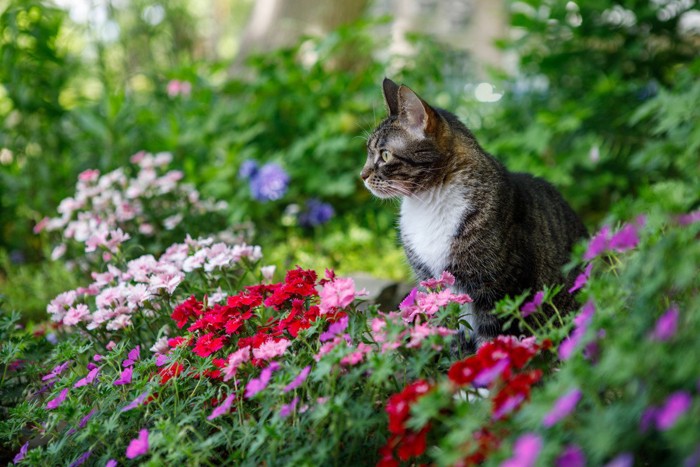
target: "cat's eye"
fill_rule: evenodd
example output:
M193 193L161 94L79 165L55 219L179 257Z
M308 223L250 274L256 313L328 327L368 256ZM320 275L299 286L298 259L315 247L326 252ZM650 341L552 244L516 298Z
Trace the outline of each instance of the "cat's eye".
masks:
M388 150L383 150L380 152L380 156L385 163L389 161L391 159L392 155Z

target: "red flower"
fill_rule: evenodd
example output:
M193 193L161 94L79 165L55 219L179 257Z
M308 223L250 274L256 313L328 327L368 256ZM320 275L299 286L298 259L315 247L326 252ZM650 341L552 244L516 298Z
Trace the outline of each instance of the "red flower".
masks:
M197 341L193 349L193 353L203 358L205 358L222 348L224 344L224 337L215 337L214 333L209 333L200 337Z
M465 466L482 464L490 453L499 447L499 440L492 432L485 428L483 428L479 431L473 434L473 439L477 445L468 457L464 458L460 465L465 465Z
M190 298L176 307L170 317L175 320L178 328L184 327L187 322L191 317L200 315L202 312L202 303L197 300L193 294Z
M392 395L387 402L386 411L389 417L389 431L394 434L402 434L406 432L405 423L410 416L410 405L417 400L423 395L427 393L432 388L426 380L418 380L408 385L399 393Z
M429 425L426 425L420 432L416 433L412 431L408 431L399 438L401 438L397 446L397 453L400 460L406 461L413 457L417 457L421 455L425 452L427 446L427 442L426 440L429 429Z
M171 365L162 368L157 371L161 379L161 384L166 384L169 380L178 376L181 374L184 368L182 364L176 362Z
M542 371L538 370L534 370L527 372L518 374L509 379L501 390L494 396L493 401L492 413L495 420L504 418L511 413L519 409L523 402L529 399L531 387L541 379L542 375Z

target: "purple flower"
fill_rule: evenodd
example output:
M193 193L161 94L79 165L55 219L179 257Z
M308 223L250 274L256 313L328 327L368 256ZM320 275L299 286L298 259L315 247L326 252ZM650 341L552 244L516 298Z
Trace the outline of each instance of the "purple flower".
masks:
M334 208L329 204L316 199L309 199L306 204L306 209L300 214L298 219L301 227L312 227L324 224L332 218L334 214Z
M246 160L242 162L239 171L239 178L244 179L249 179L255 177L258 172L259 167L257 162L253 160Z
M157 367L159 367L163 366L169 362L169 357L166 355L162 354L158 354L156 358L156 362L155 363Z
M226 398L222 403L217 406L207 418L207 420L212 420L218 417L227 413L230 409L232 405L235 398L235 394L229 394Z
M663 430L670 429L682 415L688 411L692 404L692 397L687 391L679 391L670 395L666 400L664 405L657 410L656 417L656 425L658 429Z
M679 308L674 304L657 320L655 327L650 336L650 340L661 341L666 341L672 338L676 334L678 325L679 315Z
M78 425L78 428L81 429L85 427L90 419L92 418L97 411L96 409L92 409L87 415L82 418Z
M281 418L287 418L294 410L300 398L296 397L288 404L283 405L280 409L279 414Z
M689 225L696 222L700 222L700 209L686 214L684 214L678 217L678 221L680 225L685 226Z
M55 409L61 405L66 398L69 390L68 388L64 388L57 397L49 401L46 406L46 409L51 410Z
M70 464L70 467L76 467L81 465L91 456L92 452L89 450L79 456L74 462Z
M128 367L134 365L135 362L140 359L140 347L138 344L136 347L129 352L126 359L122 362L122 366L124 367Z
M700 463L700 445L698 445L693 453L685 459L684 458L683 467L697 467Z
M586 463L585 457L582 451L579 446L575 445L568 445L564 450L556 459L555 464L558 467L585 467Z
M623 252L636 247L639 242L639 240L636 228L633 224L625 224L622 229L611 238L609 244L609 248L619 252Z
M341 334L347 328L349 320L347 316L342 318L334 323L330 325L327 331L321 334L319 338L320 342L325 342L333 339L337 335Z
M503 358L491 367L481 371L476 376L473 381L474 387L485 387L502 374L501 373L507 369L510 364L510 360L507 358Z
M590 277L592 271L593 263L589 263L583 273L579 274L576 278L574 284L567 292L572 293L582 288L587 282Z
M131 402L127 405L121 409L121 412L125 412L133 409L141 405L149 395L149 391L147 390L138 396Z
M286 192L290 179L287 173L278 164L272 163L268 163L261 167L258 173L250 179L250 188L253 198L259 201L273 201L281 198Z
M130 384L132 380L132 377L133 369L130 367L122 371L120 377L116 380L115 380L113 384L116 385L123 385Z
M502 463L500 467L530 467L534 466L542 447L542 439L537 435L533 433L527 433L522 435L515 441L513 449L513 456Z
M307 366L301 370L299 374L295 377L293 381L288 384L283 390L284 393L287 393L299 387L305 380L308 376L311 370L311 366Z
M262 371L259 378L254 378L250 380L246 386L246 390L245 395L246 398L251 398L266 388L269 383L271 379L272 373L280 368L279 363L273 361L265 368Z
M13 463L17 464L18 463L24 459L28 451L29 445L29 441L27 441L20 449L20 450L15 456L13 460Z
M76 388L88 385L89 384L93 383L100 371L100 367L97 367L91 370L90 370L88 374L83 378L79 380L75 383L73 387Z
M129 459L133 459L147 453L149 449L149 433L147 429L140 430L137 438L131 440L127 448L126 453L126 457Z
M605 465L605 467L633 467L634 463L634 456L630 453L622 453L617 456Z
M557 399L552 408L543 418L543 425L547 428L552 426L568 415L574 410L582 395L581 391L578 389L574 389Z
M583 257L587 261L592 259L596 257L605 251L608 246L610 230L609 226L604 226L590 241L587 249Z
M521 311L523 318L527 317L532 313L537 310L538 307L542 304L544 296L544 292L540 291L535 294L535 295L531 301L527 302L521 307Z
M595 307L592 301L588 301L583 307L581 311L574 319L574 331L559 345L559 358L562 360L568 360L571 356L576 348L583 338L594 313L595 313Z
M58 377L72 362L72 360L68 360L68 361L58 365L51 370L51 372L46 375L42 377L42 381L45 381L53 379Z
M112 459L109 459L105 465L105 467L117 467L118 464L116 460Z
M640 430L645 433L654 423L658 412L658 408L654 406L649 406L651 407L646 408L642 414L640 420Z

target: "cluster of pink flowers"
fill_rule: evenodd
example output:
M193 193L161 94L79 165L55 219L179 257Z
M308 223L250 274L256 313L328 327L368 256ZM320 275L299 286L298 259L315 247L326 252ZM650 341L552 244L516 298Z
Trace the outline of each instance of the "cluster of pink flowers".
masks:
M86 170L79 175L74 197L63 199L58 207L59 217L42 219L34 228L35 234L43 231L62 231L63 237L85 245L85 252L90 253L102 248L106 257L118 251L120 245L136 233L146 236L154 236L160 231L174 229L183 220L183 213L198 212L203 214L225 208L227 203L200 199L199 193L192 185L180 183L183 177L182 171L172 170L159 175L173 158L169 153L151 154L140 151L130 159L139 168L136 176L130 179L122 167L103 175L97 170ZM61 243L53 251L52 258L57 259L66 253L66 243ZM163 213L169 214L163 218Z
M416 288L403 300L399 307L403 319L407 322L414 322L419 316L430 317L434 315L440 308L452 303L464 304L472 302L471 296L464 294L454 294L450 288L455 282L454 276L445 270L439 278L421 282L421 286L426 288L427 292L420 291Z
M158 260L153 255L145 255L128 262L123 270L109 263L105 272L92 274L94 282L87 286L60 294L48 305L47 310L53 321L61 323L66 326L84 325L90 330L102 328L112 331L131 326L133 313L140 312L150 315L161 308L159 298L168 298L174 295L178 287L185 279L188 273L199 270L206 274L234 268L244 259L254 262L260 259L262 255L260 247L242 244L238 245L231 245L209 238L195 240L187 236L186 242L170 246ZM87 302L95 303L91 308Z

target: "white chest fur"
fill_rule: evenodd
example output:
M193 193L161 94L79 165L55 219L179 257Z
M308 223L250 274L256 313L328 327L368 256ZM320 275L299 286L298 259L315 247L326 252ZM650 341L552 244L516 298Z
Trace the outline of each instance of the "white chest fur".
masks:
M405 197L402 202L400 223L402 240L418 257L424 265L428 267L433 275L437 277L446 269L453 239L462 221L464 213L469 207L465 194L464 187L451 185L438 188L410 197Z

